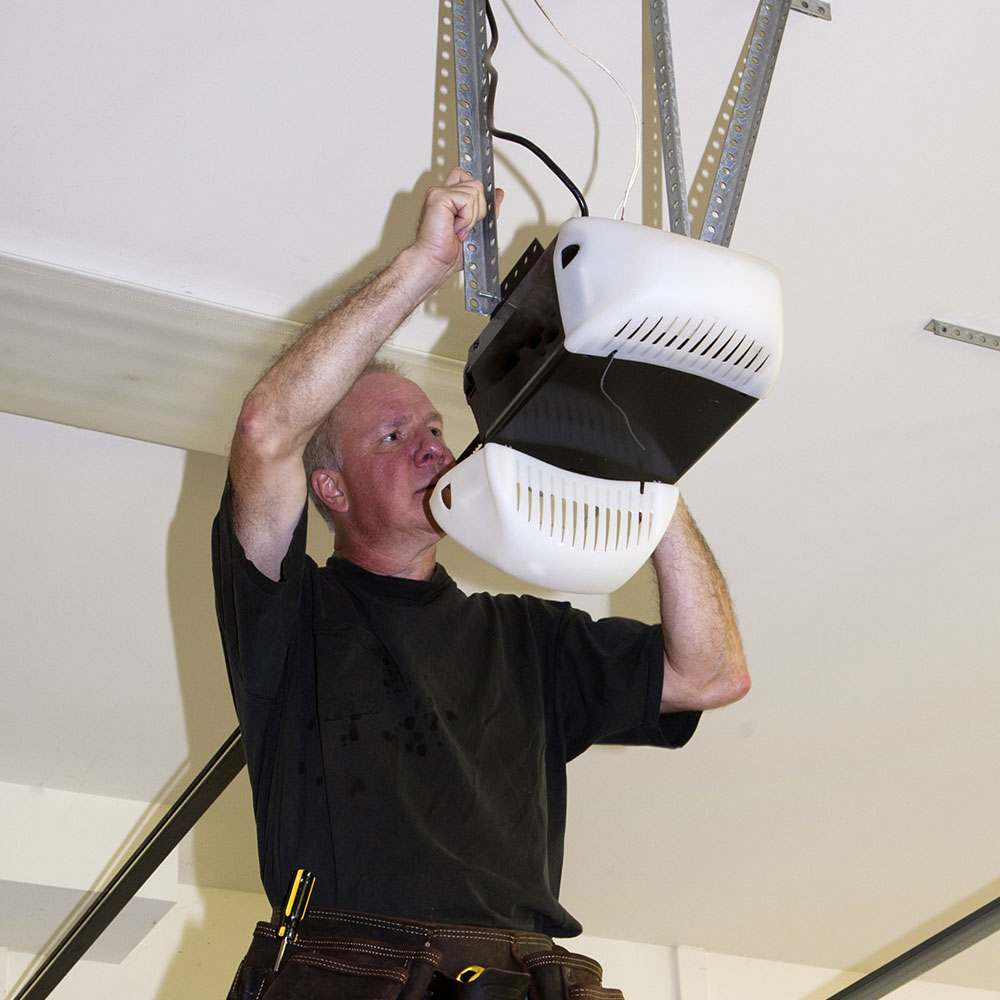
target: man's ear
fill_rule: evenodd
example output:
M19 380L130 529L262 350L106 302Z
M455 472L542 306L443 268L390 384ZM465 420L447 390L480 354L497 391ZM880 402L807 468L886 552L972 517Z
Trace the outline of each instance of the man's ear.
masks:
M329 509L335 513L346 513L349 508L348 500L343 488L343 484L339 470L323 468L317 468L311 475L310 481L313 491Z

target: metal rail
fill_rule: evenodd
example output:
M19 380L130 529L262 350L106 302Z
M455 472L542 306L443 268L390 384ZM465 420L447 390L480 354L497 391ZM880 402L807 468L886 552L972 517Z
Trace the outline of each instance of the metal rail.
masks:
M869 974L832 996L828 1000L878 1000L1000 929L1000 898L997 898Z
M245 766L245 753L238 728L229 737L116 874L110 880L12 1000L45 1000L186 834Z

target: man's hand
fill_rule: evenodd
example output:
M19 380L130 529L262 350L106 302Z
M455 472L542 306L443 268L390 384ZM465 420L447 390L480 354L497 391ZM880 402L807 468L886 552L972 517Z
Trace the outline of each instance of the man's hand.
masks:
M426 195L414 247L426 254L429 259L446 270L449 275L463 264L463 243L476 224L487 214L487 200L482 184L466 171L457 166L449 172L443 187L429 189ZM503 199L503 190L496 189L496 202L498 209Z

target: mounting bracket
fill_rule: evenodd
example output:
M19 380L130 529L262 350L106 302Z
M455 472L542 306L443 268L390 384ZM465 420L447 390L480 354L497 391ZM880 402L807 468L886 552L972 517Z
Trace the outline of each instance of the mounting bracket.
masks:
M933 332L935 335L968 343L1000 351L1000 336L975 330L956 324L933 319L925 325L924 329Z
M793 9L797 10L803 13L829 21L833 18L829 2L817 2L817 0L793 0Z
M761 120L782 36L792 0L760 0L755 20L747 40L742 72L729 117L725 138L719 149L717 171L708 201L700 234L702 240L725 246L729 245Z
M460 165L483 183L487 205L486 217L474 227L464 244L464 267L466 310L489 316L501 301L497 240L492 144L487 113L488 90L485 0L452 0L452 31L455 73L455 97Z
M664 169L664 183L670 229L674 233L691 236L687 191L685 182L673 59L666 0L650 0L648 4L659 120Z
M707 200L686 192L667 5L667 0L648 0L668 214L671 232L689 236L696 227L701 240L729 246L787 16L792 9L830 21L830 4L824 0L760 0L737 70L704 155L699 174L707 176L712 166L717 169ZM466 309L490 316L502 300L498 264L492 145L488 119L490 73L485 0L452 0L450 7L454 57L459 156L462 166L482 181L487 195L487 214L465 241L464 256Z

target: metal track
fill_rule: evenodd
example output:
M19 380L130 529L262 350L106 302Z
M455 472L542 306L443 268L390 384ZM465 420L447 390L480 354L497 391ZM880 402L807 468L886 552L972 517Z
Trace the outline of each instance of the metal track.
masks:
M853 984L831 996L828 1000L878 1000L1000 929L1000 897L951 925L947 928L872 972Z
M245 766L245 753L238 728L220 748L128 860L107 884L56 946L13 1000L45 1000L51 993L204 813Z

